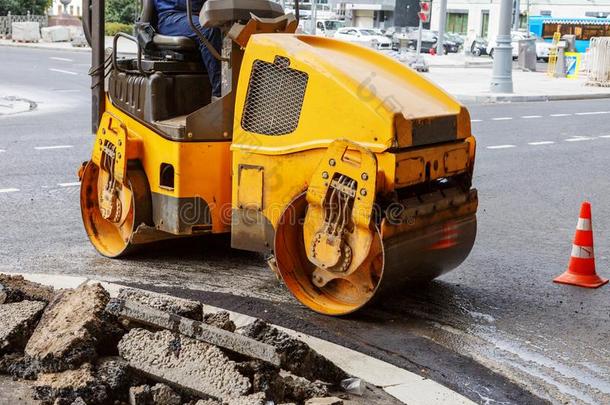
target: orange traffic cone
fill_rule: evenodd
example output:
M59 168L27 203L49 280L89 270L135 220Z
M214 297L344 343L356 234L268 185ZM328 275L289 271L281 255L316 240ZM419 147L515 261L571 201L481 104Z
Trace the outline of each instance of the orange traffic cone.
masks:
M568 270L553 280L554 282L590 288L597 288L607 283L609 279L603 279L596 274L593 244L593 236L591 218L591 204L585 200L582 204L574 238L570 261L569 262Z

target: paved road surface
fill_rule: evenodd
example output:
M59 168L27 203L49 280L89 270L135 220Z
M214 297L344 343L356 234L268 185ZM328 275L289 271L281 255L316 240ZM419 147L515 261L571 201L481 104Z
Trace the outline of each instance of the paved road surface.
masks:
M299 306L265 266L259 255L229 250L226 239L208 238L167 243L150 253L122 261L106 260L95 253L85 236L80 219L76 171L81 162L88 159L92 140L89 131L88 54L0 47L0 227L0 271L77 274L140 285L204 299L211 303L262 317L355 348L437 380L481 403L527 403L544 402L603 403L610 394L610 297L608 285L595 291L553 284L551 279L565 270L580 202L587 197L593 205L598 271L610 277L610 178L607 164L610 154L610 103L604 100L477 106L471 108L473 132L479 137L475 184L480 194L479 234L471 256L459 269L424 288L412 290L353 316L339 319L319 316ZM9 116L11 102L15 109L20 105L7 95L35 102L34 110Z

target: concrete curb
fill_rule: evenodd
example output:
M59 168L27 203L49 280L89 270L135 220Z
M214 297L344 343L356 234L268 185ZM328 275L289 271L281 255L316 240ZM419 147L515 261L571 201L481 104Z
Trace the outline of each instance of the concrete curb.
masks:
M293 330L274 325L273 326L307 343L316 351L330 360L350 374L381 388L389 394L405 404L414 405L427 405L432 403L442 405L475 405L472 401L458 393L434 381L369 356L327 341ZM116 297L120 289L125 287L119 284L75 276L27 273L15 273L3 272L4 274L19 275L30 281L52 286L57 289L62 288L75 288L80 285L98 282L110 293L111 297ZM227 311L238 328L251 323L256 319L247 315L231 311ZM203 305L206 312L216 312L224 309L207 305Z
M589 100L610 98L610 92L606 93L580 94L537 95L454 95L460 102L472 104L488 104L499 103L522 102L542 102L566 100Z
M4 46L5 47L15 47L24 48L41 49L58 51L77 52L91 52L91 48L87 47L63 47L53 46L49 44L45 43L22 43L4 42L0 42L0 47Z
M440 68L444 69L451 68L465 68L469 69L484 68L488 68L493 66L492 63L472 63L464 62L466 63L450 64L452 63L442 64L430 64L429 62L429 67L432 68Z

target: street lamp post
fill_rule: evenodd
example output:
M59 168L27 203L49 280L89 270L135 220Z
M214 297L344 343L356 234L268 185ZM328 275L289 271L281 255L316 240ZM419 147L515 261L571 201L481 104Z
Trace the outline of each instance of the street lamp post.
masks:
M500 17L498 33L495 46L493 52L493 71L490 86L490 91L496 93L513 93L512 70L512 51L510 30L511 28L512 4L512 0L501 0L500 9Z
M317 0L311 0L311 13L312 35L316 35L317 27L316 28L317 22Z
M516 31L520 29L520 0L515 0L514 18L513 25L513 29Z
M446 23L447 7L447 0L440 0L439 8L440 8L439 22L438 37L436 47L436 51L438 55L443 55L444 53L443 43Z

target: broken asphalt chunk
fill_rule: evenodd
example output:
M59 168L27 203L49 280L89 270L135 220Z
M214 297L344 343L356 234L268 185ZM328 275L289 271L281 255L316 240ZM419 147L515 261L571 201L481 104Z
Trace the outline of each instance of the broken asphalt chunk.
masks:
M0 274L0 285L6 294L5 301L2 301L2 293L0 290L0 303L5 302L15 302L25 300L49 302L53 299L55 293L54 288L26 280L22 275L14 275Z
M236 363L230 360L219 348L179 334L174 334L167 330L152 332L142 329L133 329L120 340L118 347L119 353L129 364L131 368L156 381L169 384L177 388L205 398L211 397L225 401L230 399L232 403L237 403L239 398L248 395L251 389L251 382L237 370Z
M119 299L133 302L162 311L171 313L180 316L198 321L202 321L203 311L203 307L200 302L148 291L130 288L124 288L120 290L117 298Z
M38 364L42 371L49 372L56 372L76 367L85 362L89 362L96 358L99 352L113 347L121 332L112 316L104 311L105 307L109 300L109 293L99 284L83 285L73 290L65 290L60 292L48 306L25 348L25 354L32 361Z
M44 302L36 301L23 301L0 305L0 354L5 353L23 350L32 334L41 315L46 305Z
M262 360L276 366L280 365L280 358L275 347L258 341L239 334L234 333L197 321L171 314L152 308L144 306L130 300L112 299L106 309L111 314L141 324L170 330L200 341L212 344L237 353Z
M273 346L277 349L281 359L281 368L286 370L298 376L303 377L311 381L320 380L338 385L341 381L349 376L341 369L329 360L322 356L312 349L304 342L290 336L286 333L269 325L260 319L256 321L240 330L243 335Z

